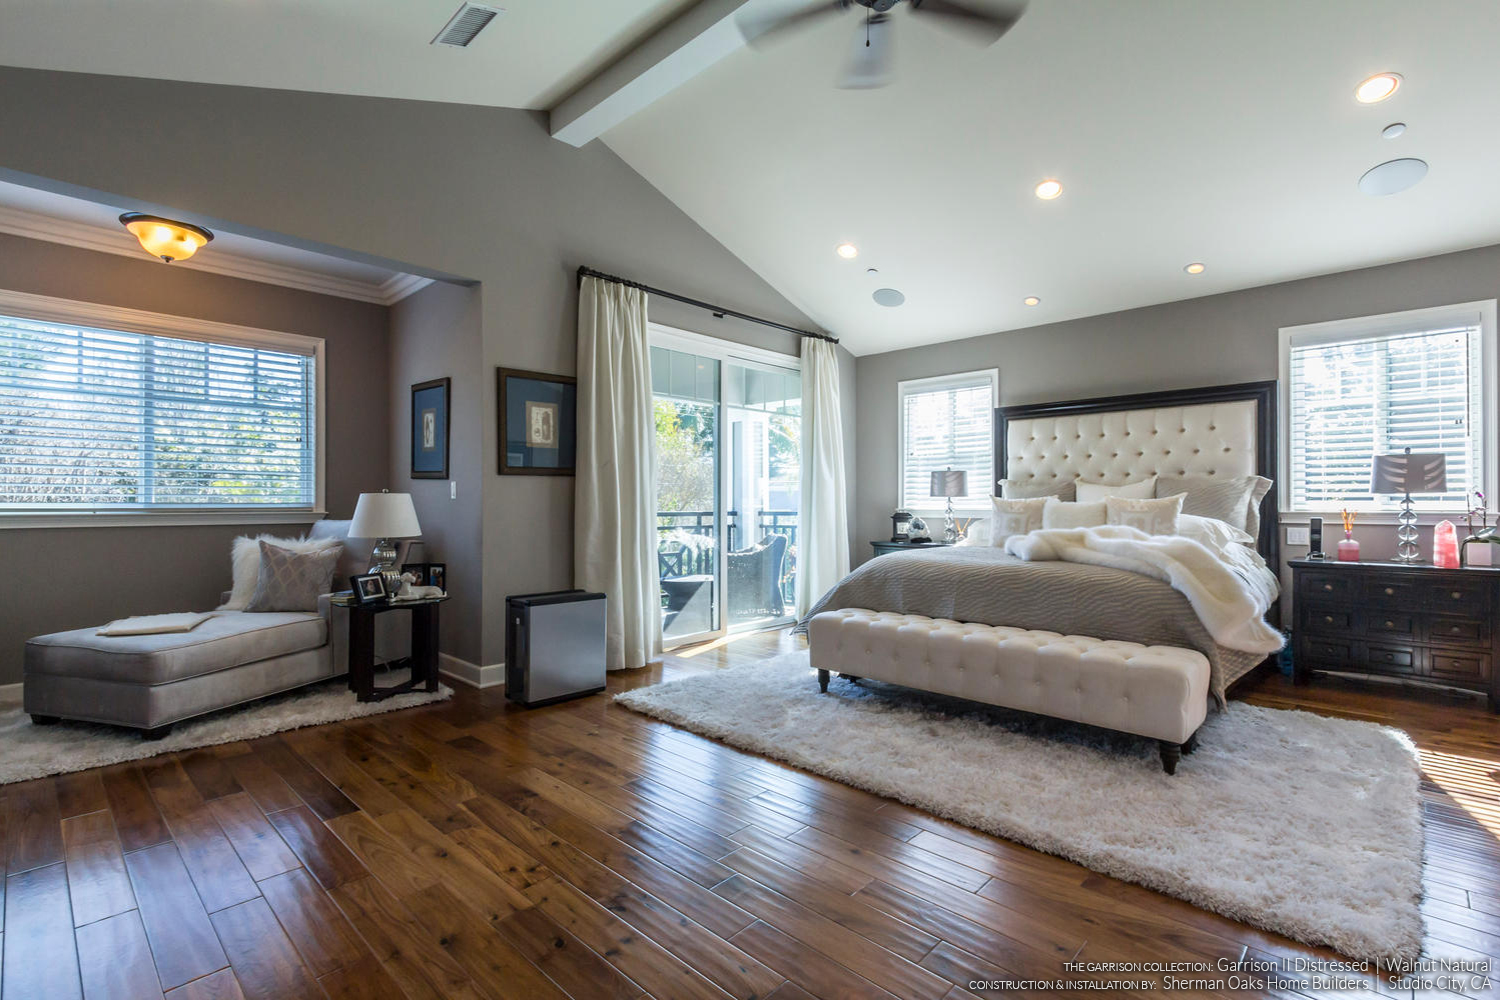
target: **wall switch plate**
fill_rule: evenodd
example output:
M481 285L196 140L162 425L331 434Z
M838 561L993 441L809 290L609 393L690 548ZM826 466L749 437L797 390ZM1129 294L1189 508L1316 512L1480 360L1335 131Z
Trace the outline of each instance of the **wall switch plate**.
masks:
M450 499L456 499L456 480L450 480Z
M1286 528L1286 544L1290 546L1306 546L1310 545L1310 529L1306 526L1296 526L1288 525Z

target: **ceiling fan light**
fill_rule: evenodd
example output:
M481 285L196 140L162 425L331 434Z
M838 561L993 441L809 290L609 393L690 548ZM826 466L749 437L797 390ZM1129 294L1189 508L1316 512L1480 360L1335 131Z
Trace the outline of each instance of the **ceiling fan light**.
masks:
M123 226L137 238L143 248L154 257L168 263L188 259L199 249L214 238L213 233L202 227L141 213L125 213L118 217Z

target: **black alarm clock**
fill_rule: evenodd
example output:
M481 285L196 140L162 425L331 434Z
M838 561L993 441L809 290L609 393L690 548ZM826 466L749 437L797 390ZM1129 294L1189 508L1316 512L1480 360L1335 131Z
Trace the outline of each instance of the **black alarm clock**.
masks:
M913 516L908 510L897 510L891 516L893 524L891 542L904 542L909 540Z

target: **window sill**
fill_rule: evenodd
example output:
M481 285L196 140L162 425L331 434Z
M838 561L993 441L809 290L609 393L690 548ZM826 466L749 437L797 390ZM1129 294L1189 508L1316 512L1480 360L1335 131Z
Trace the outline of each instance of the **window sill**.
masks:
M43 511L0 513L0 529L51 528L147 527L205 525L307 524L324 519L328 513L322 510L241 509L214 508L195 510L151 510Z
M1321 517L1324 522L1325 538L1330 530L1342 531L1341 512L1337 510L1327 511L1282 511L1277 515L1280 525L1306 525L1311 517ZM1416 512L1418 526L1432 526L1445 519L1451 521L1463 531L1466 511L1423 511ZM1391 511L1356 512L1356 527L1370 525L1393 526L1398 525L1398 512Z

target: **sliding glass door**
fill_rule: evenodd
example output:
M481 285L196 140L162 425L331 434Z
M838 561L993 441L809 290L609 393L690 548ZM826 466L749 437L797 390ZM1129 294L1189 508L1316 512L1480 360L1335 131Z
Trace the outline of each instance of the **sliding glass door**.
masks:
M657 447L657 531L664 641L669 647L741 630L784 624L793 614L800 490L800 378L795 359L746 349L730 343L654 328L651 354Z

